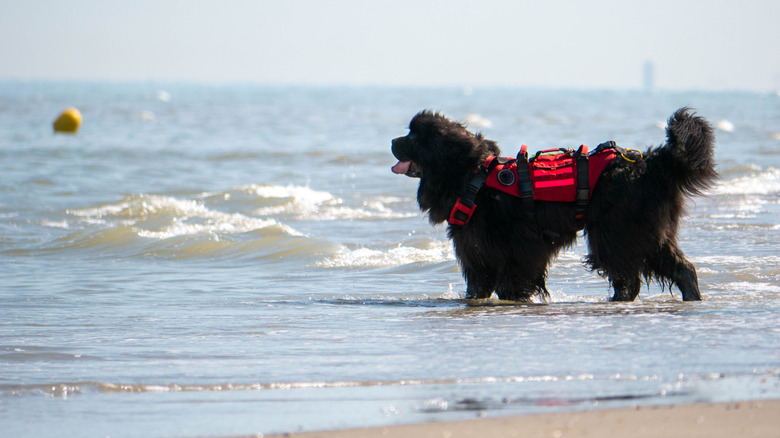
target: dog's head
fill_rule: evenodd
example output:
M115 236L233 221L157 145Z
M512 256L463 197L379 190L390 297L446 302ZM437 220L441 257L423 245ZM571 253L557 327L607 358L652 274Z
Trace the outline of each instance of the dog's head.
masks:
M463 124L450 120L443 115L426 110L419 113L411 120L409 127L409 134L392 140L392 153L399 161L392 169L393 173L406 175L410 177L421 178L429 174L441 172L449 173L462 171L466 172L475 169L477 165L489 155L499 155L500 151L494 142L484 139L481 134L474 134L467 130Z
M423 110L411 120L408 135L392 140L392 153L400 161L391 169L395 173L421 179L417 195L418 204L422 210L428 212L429 220L434 224L443 222L447 219L455 202L465 189L473 173L489 155L500 155L500 150L494 142L486 139L480 134L470 133L463 124L450 120L441 114Z

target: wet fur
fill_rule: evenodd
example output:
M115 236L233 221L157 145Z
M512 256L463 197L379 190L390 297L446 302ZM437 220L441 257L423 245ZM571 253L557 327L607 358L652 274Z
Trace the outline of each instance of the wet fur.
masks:
M633 162L619 157L608 164L598 181L587 209L584 232L588 239L589 253L586 260L591 269L608 278L614 290L613 301L632 301L639 294L642 277L668 286L677 285L685 300L701 300L695 268L685 257L677 242L678 223L684 212L686 196L699 194L717 179L713 158L714 134L709 122L683 107L668 120L666 144L642 153L632 153L629 157ZM448 231L467 284L467 298L487 298L495 291L501 299L526 301L535 295L543 299L548 296L545 281L548 263L563 249L571 246L577 237L574 204L536 201L534 215L525 209L520 199L483 185L476 200L477 207L471 221L463 226L449 225ZM464 194L473 173L488 155L501 155L497 144L438 113L423 110L411 120L409 135L392 140L392 152L401 162L412 161L407 175L421 178L416 199L432 224L446 222L457 199Z

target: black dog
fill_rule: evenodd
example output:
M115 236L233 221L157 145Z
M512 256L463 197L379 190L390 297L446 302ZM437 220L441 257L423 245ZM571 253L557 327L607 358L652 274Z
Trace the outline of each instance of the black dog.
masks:
M614 290L613 301L632 301L639 295L642 275L648 281L653 278L664 286L677 285L685 301L701 299L695 267L685 257L677 242L678 222L684 211L686 195L699 194L717 179L713 156L714 134L709 122L683 107L668 120L666 144L643 153L625 153L608 163L596 184L582 219L577 223L574 203L535 201L531 209L519 198L486 186L479 188L475 196L476 207L470 220L463 225L449 224L448 232L467 283L467 298L487 298L495 291L500 299L526 301L535 295L545 300L548 296L545 281L548 264L560 251L574 243L577 231L583 227L589 243L589 254L586 259L591 269L608 278ZM411 120L408 135L392 140L392 153L400 161L392 169L394 173L420 178L417 198L420 209L427 213L432 224L439 224L449 219L455 205L467 192L473 176L489 156L500 156L500 151L495 142L468 131L464 125L437 113L422 111Z

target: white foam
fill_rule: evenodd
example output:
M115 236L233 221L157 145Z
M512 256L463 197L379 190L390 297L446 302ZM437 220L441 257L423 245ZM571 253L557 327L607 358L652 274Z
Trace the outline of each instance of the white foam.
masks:
M45 221L41 222L41 225L47 227L65 229L69 229L70 227L69 223L67 221L63 220L64 221Z
M155 95L156 99L162 102L163 102L167 103L171 101L171 95L167 92L163 90L159 90Z
M274 220L268 220L252 218L238 214L208 215L212 219L201 223L187 223L188 219L178 220L172 225L153 230L136 229L138 236L159 239L167 239L173 237L185 235L192 235L202 233L213 235L218 240L220 234L238 234L267 228L277 226L275 227L286 234L299 236L303 235L290 227L279 223ZM195 219L204 219L202 217Z
M753 173L747 176L742 176L725 181L721 181L718 185L711 190L711 194L722 195L730 195L751 194L764 195L780 193L780 169L770 167L763 171Z
M400 246L386 250L379 250L366 248L346 249L331 257L319 261L315 264L320 267L331 268L356 267L386 267L397 266L414 263L437 263L456 260L451 245L447 242L434 241L428 248L420 248L404 246Z
M709 266L709 270L701 272L715 272L711 269L720 270L726 270L730 271L734 268L743 269L748 267L761 266L768 270L772 270L771 266L780 266L780 256L772 256L756 257L733 255L713 255L709 256L701 256L693 257L692 260L695 265L700 266L700 270L705 266Z
M547 300L548 303L557 303L580 302L599 302L606 301L608 297L600 296L585 296L573 294L567 294L560 290L549 290L549 296Z
M297 219L310 220L340 220L363 219L388 219L414 216L416 213L404 213L396 212L388 208L386 204L394 202L398 202L398 198L378 196L364 200L361 207L353 207L345 206L343 200L327 192L314 190L308 187L298 186L253 185L243 188L262 198L286 200L277 204L257 209L252 213L261 216L290 215Z
M303 235L291 227L282 223L285 217L294 219L317 220L386 219L412 216L416 213L398 213L386 205L400 201L398 197L380 196L365 199L359 207L346 206L342 200L325 191L315 190L306 186L282 185L248 185L239 187L227 193L203 193L188 200L170 196L142 194L129 196L120 201L88 208L67 210L68 214L79 217L81 223L130 227L138 236L155 239L166 239L178 236L205 233L213 240L219 240L221 236L244 233L262 229L268 232L279 232L295 236ZM272 204L257 209L249 215L219 211L208 207L204 202L213 197L228 199L235 190L258 198L261 203ZM358 252L354 257L369 264L394 264L390 260L383 262L379 261L383 256ZM391 259L404 259L403 250L396 250L395 254L387 256ZM335 262L348 264L348 261Z
M465 118L466 123L470 126L482 128L488 128L492 127L492 122L488 119L485 118L478 114L468 114Z
M252 217L237 213L227 213L210 209L197 201L157 195L133 195L117 203L84 209L69 210L68 213L81 217L86 223L97 223L131 227L139 236L157 239L167 239L172 237L202 233L209 233L218 239L218 234L238 234L273 227L287 234L301 236L299 232L272 219Z
M439 298L442 299L454 300L455 299L461 299L465 298L465 290L459 282L458 284L449 283L447 291L443 293ZM464 291L459 292L455 290L455 286L462 288Z
M252 185L239 187L239 189L248 190L257 195L264 198L293 198L302 202L314 204L320 204L328 202L341 203L342 201L325 191L320 191L314 190L306 186L299 186L289 185L285 186L271 185L256 185Z
M744 294L753 293L780 293L780 285L769 283L741 281L743 282L732 282L720 284L723 289L733 291L739 291Z
M716 122L716 127L720 130L727 132L733 132L735 128L733 123L727 120L723 119Z

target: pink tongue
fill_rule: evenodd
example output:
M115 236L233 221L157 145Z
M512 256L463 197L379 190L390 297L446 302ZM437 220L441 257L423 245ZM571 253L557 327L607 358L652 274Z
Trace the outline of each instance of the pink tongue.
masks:
M412 162L408 161L403 162L399 161L396 165L392 167L392 171L396 174L402 174L400 175L406 174L410 167L411 163Z

